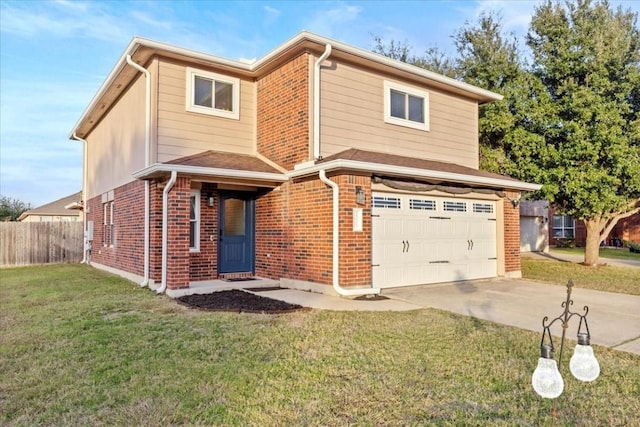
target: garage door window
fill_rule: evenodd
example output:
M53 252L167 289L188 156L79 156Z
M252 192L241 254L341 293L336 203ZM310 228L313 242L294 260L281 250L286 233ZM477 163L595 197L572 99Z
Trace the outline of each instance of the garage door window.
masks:
M467 207L465 202L444 201L443 204L444 211L455 212L465 212L467 211Z
M388 197L376 196L372 198L372 207L376 208L401 209L401 203L400 198L392 197Z
M486 213L490 214L494 212L492 204L480 203L473 203L473 212L476 213Z
M410 199L410 209L418 210L422 210L435 211L436 209L436 204L435 200L415 199Z

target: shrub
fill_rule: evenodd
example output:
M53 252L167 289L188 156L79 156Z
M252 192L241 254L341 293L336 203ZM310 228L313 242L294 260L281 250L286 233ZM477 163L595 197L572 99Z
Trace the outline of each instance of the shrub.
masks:
M635 253L640 253L640 243L631 241L629 241L628 245L630 252Z

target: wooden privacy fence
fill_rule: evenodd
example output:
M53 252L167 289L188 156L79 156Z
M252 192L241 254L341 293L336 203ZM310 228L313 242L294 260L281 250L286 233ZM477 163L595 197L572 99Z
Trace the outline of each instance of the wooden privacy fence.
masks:
M81 262L83 257L83 222L0 222L0 266L13 266L37 264Z

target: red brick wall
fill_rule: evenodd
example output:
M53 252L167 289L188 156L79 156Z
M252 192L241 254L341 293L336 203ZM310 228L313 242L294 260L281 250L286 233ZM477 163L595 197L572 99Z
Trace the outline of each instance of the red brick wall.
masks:
M295 164L303 162L309 159L309 78L308 53L304 53L258 80L257 97L257 151L286 169L292 169Z
M345 175L329 178L340 184L340 279L340 284L344 286L355 285L371 285L371 244L372 240L371 229L371 177ZM363 232L353 232L353 208L363 208ZM365 205L356 204L356 187L361 187L365 193Z
M86 219L94 222L94 240L92 246L91 258L94 262L142 276L144 261L144 181L134 181L113 190L115 241L114 247L104 245L104 206L100 195L88 201L89 210ZM114 235L107 238L112 239Z
M505 272L508 273L521 271L520 254L520 224L519 207L514 208L510 202L505 198L504 209L504 227L505 225L504 236L505 264ZM507 197L511 199L517 199L518 193L512 192L506 192Z
M190 281L213 280L217 278L217 267L218 225L218 209L219 205L218 194L213 184L208 184L204 183L200 193L200 220L199 251L190 253ZM215 201L213 207L209 207L207 203L207 195L213 195Z
M333 251L333 207L332 190L315 176L298 182L284 184L280 189L261 196L256 203L256 275L277 279L281 277L330 285L332 281ZM371 258L370 179L365 177L343 175L330 178L340 185L340 284L344 286L355 285L367 285L371 283ZM363 207L363 232L353 232L352 211L354 207ZM355 204L355 186L361 186L367 194L367 203L361 206Z
M190 178L178 177L168 196L168 223L167 262L167 289L174 289L189 287L190 269L189 236L190 200Z
M255 259L255 265L256 275L267 278L276 279L288 276L287 254L289 253L288 216L287 203L290 184L285 182L280 188L257 196L256 201Z

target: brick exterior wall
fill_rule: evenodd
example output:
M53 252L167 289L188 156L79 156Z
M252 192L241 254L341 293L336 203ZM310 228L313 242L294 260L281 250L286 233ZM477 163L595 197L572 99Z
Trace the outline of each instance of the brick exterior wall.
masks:
M204 183L200 193L200 220L199 251L190 253L190 272L189 276L191 281L195 281L212 280L217 278L218 246L218 213L219 205L218 194L214 185ZM209 207L207 203L207 197L209 194L213 196L215 201L213 207Z
M505 198L504 209L504 239L505 261L505 273L520 272L521 270L520 253L520 213L518 207L514 208L510 202ZM516 199L519 193L511 192L506 192L507 198Z
M330 285L332 281L333 257L333 191L316 177L285 184L278 190L272 191L259 197L256 202L256 275L277 279L281 277ZM370 178L350 175L338 175L330 178L340 185L340 282L341 286L360 285L367 285L371 283L371 255ZM353 232L353 210L356 206L363 208L363 232ZM366 192L366 205L358 206L355 201L355 186L361 186Z
M116 243L112 246L104 246L104 207L102 196L95 197L88 201L87 221L94 221L94 240L92 246L91 258L94 262L142 276L143 272L144 248L144 181L134 181L114 189L113 203L114 207L114 236L109 236L109 231L107 227L107 242L112 241Z
M304 53L258 80L257 87L257 151L284 168L291 170L295 164L307 161L309 157L309 68L308 53Z
M190 203L191 180L188 178L178 177L168 196L168 223L167 262L167 288L172 289L185 288L189 287L190 271L189 233Z

